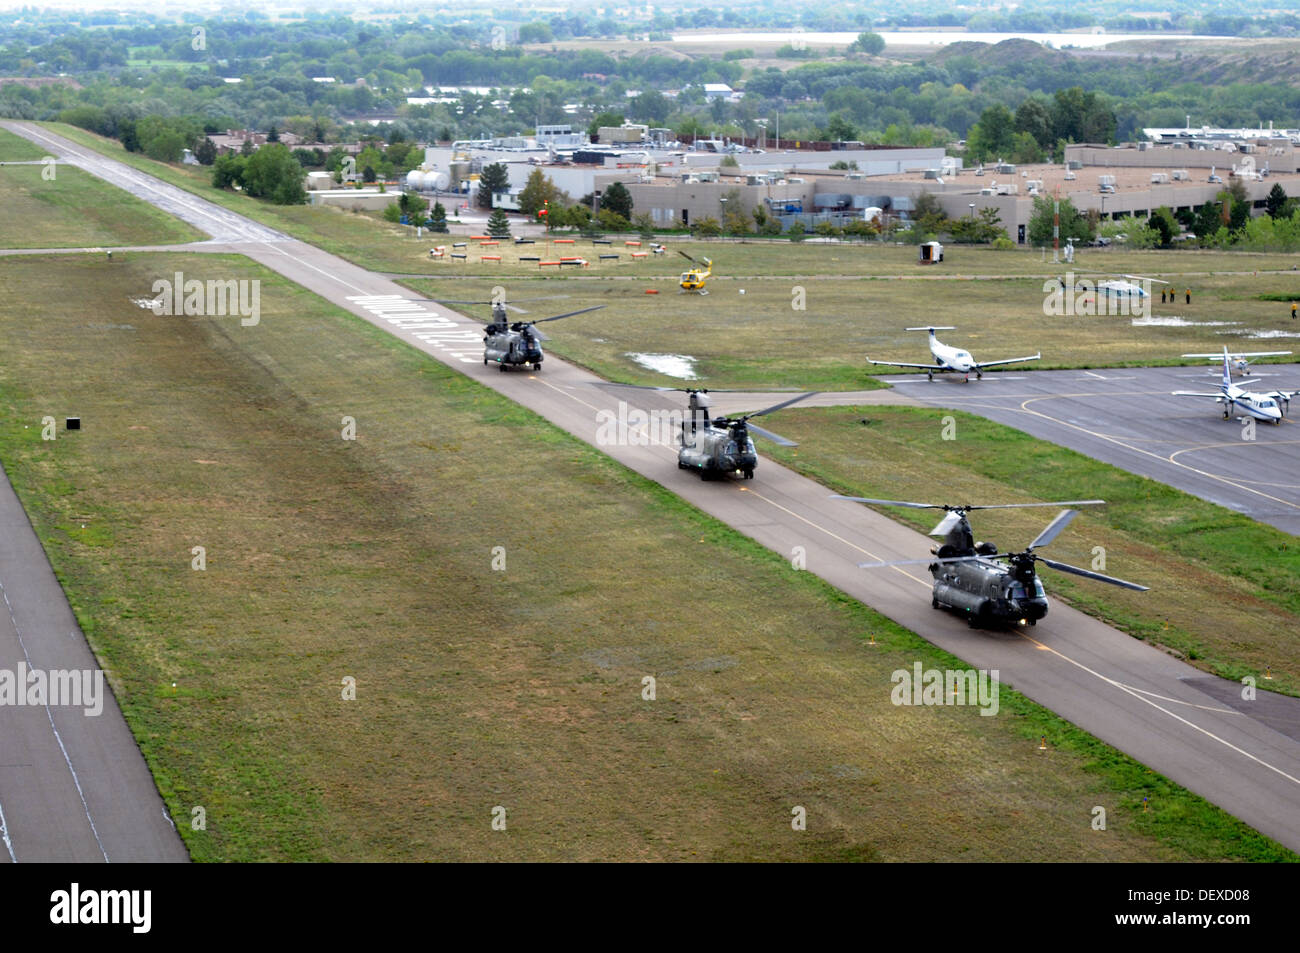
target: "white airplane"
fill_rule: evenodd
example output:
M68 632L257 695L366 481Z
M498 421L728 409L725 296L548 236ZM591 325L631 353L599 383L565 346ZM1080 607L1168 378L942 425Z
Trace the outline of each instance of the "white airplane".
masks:
M1211 398L1223 404L1223 417L1228 420L1235 408L1246 415L1280 425L1290 401L1297 391L1252 392L1244 389L1242 384L1253 383L1253 380L1245 380L1235 385L1231 380L1230 365L1231 358L1225 345L1222 356L1223 368L1220 391L1215 393L1184 391L1174 391L1172 395Z
M1272 351L1270 352L1237 352L1229 355L1233 368L1238 373L1244 375L1249 367L1253 362L1246 359L1270 356L1281 356L1290 355L1292 351ZM1205 358L1216 362L1223 356L1217 353L1196 353L1192 354L1182 354L1183 358Z
M876 365L925 369L929 380L933 380L934 372L962 373L964 378L968 382L970 372L975 371L977 379L982 378L982 370L989 367L1041 359L1041 354L1020 358L981 362L975 360L968 351L943 344L935 336L936 330L955 330L950 326L935 326L933 327L908 327L907 331L927 331L929 335L929 347L935 362L934 364L917 364L898 362L881 362L867 358L868 362Z

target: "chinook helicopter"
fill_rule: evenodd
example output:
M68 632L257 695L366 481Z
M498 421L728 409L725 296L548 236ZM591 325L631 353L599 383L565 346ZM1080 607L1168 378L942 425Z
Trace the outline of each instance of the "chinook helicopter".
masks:
M511 366L532 365L533 371L540 371L543 358L541 342L547 339L534 325L569 317L600 309L605 306L595 306L551 317L525 322L509 322L503 303L493 303L492 322L485 327L484 346L484 365L496 362L502 373Z
M833 499L920 509L929 508L945 510L946 515L928 535L943 537L944 543L931 548L935 558L858 564L863 568L926 564L933 577L932 606L963 612L971 628L998 625L1033 625L1048 613L1048 601L1035 569L1036 561L1068 573L1138 591L1148 591L1147 587L1056 561L1037 554L1036 549L1050 544L1079 512L1065 508L1022 552L999 554L994 543L975 541L967 516L968 511L980 509L1089 505L1105 503L1097 500L991 505L960 505L932 504L834 495Z
M693 263L699 266L702 262L703 267L696 267L683 272L679 280L679 284L682 290L687 292L696 291L703 295L709 293L705 289L706 280L711 276L712 261L706 257L698 260L678 249L678 253Z
M710 419L709 410L711 403L707 390L688 389L688 416L682 421L678 462L679 469L697 470L703 480L729 473L742 473L745 479L751 479L758 461L750 431L781 446L792 447L797 444L750 422L751 418L766 415L812 396L817 392L804 393L767 408L735 418L719 417Z

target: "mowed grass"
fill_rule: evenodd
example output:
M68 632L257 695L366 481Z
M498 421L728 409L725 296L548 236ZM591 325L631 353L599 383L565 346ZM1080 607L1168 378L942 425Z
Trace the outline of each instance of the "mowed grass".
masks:
M0 202L5 212L0 218L0 248L40 248L108 246L181 243L203 238L195 229L119 189L73 166L13 165L0 167ZM45 178L49 169L53 169L53 178Z
M1107 505L1086 508L1044 554L1049 557L1149 586L1150 592L1135 592L1043 569L1047 591L1144 640L1175 652L1203 669L1233 680L1252 675L1269 689L1300 695L1300 545L1288 534L1150 479L1135 475L980 417L948 410L874 407L781 411L781 433L800 444L797 453L777 448L771 454L847 495L937 503L1000 503L1101 498ZM1002 552L1022 550L1057 513L1052 508L978 511L970 516L977 539L993 540ZM940 513L879 506L882 513L926 533L938 522ZM955 440L942 439L945 417L955 419ZM1272 682L1262 679L1271 668Z
M0 129L0 162L31 161L40 161L47 153L43 149L26 139L12 133L5 129Z
M1042 279L1064 273L1067 266L1051 264L1051 252L1027 248L1000 252L986 247L945 246L945 262L932 266L918 264L916 247L901 244L772 240L737 240L679 241L679 236L667 236L668 254L632 260L631 251L648 251L648 242L630 249L623 242L641 240L635 235L608 235L610 247L573 235L574 245L515 245L508 241L486 250L468 241L465 260L431 260L430 247L468 240L468 234L486 230L481 226L453 235L415 237L414 228L387 224L374 213L356 213L328 207L274 206L234 192L212 188L209 168L166 164L124 150L120 143L65 124L45 123L51 131L343 257L363 267L387 273L424 275L449 280L554 277L555 268L539 269L537 262L521 261L521 256L575 254L591 261L579 276L622 278L675 294L678 275L690 265L675 253L679 248L696 257L710 257L720 286L731 280L846 278L891 280L901 275L917 280L1006 276L1039 277L1032 304L1040 309ZM1079 249L1073 270L1079 278L1130 273L1158 277L1220 273L1289 271L1296 260L1294 255L1207 251L1135 251L1112 249ZM620 253L618 261L599 261L599 254ZM501 262L483 262L482 254L501 254ZM451 217L457 200L450 197L443 202Z
M975 707L909 708L890 704L890 672L913 664L952 669L960 664L481 386L241 259L139 255L112 265L93 257L0 260L0 321L7 353L0 375L0 454L112 684L189 848L197 860L883 859L1059 860L1284 859L1291 853L1004 688L999 717L981 717ZM262 320L156 316L133 301L178 269L189 278L261 279ZM85 429L42 441L40 418L76 412ZM1090 829L1096 804L1108 807L1108 831ZM791 830L793 807L807 808L808 831ZM187 824L194 806L206 808L206 832ZM493 808L505 807L508 830L492 831ZM657 678L655 701L642 699L645 675ZM192 569L193 547L205 546L206 570ZM342 440L343 417L355 418L356 440ZM66 298L94 302L90 311L59 306ZM355 678L356 700L340 697L347 677Z
M1186 280L1177 303L1160 303L1158 291L1149 315L1045 316L1043 279L971 280L723 280L711 282L709 296L679 293L675 286L663 287L660 294L645 295L647 284L571 274L543 282L505 278L472 281L408 280L404 283L421 294L447 301L488 301L496 287L538 317L605 303L605 310L545 325L554 352L613 380L642 384L671 384L674 380L642 368L628 354L682 354L694 357L699 382L715 387L849 390L875 386L878 378L908 371L867 364L867 358L923 364L931 360L924 333L904 331L905 327L952 324L957 330L939 333L942 341L969 349L977 359L985 361L1043 354L1025 368L1137 366L1188 363L1180 354L1218 351L1226 344L1234 350L1300 350L1300 322L1292 321L1288 301L1259 301L1258 294L1300 294L1300 274L1288 271ZM456 309L486 321L490 307L455 304ZM1192 304L1184 303L1187 287L1192 289Z

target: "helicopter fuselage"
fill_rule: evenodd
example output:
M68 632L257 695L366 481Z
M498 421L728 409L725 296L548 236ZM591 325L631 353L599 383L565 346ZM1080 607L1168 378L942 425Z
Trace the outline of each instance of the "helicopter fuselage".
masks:
M703 476L741 473L747 478L752 478L757 462L757 454L753 441L746 432L727 427L715 427L711 423L698 425L689 419L683 422L678 459L679 468L696 470Z
M964 614L970 626L978 626L1034 624L1048 613L1048 603L1041 583L1032 571L1026 572L996 561L978 558L967 561L946 563L936 562L928 567L934 578L932 604L935 608L947 608Z
M484 338L484 364L496 363L503 371L510 366L532 365L534 370L540 370L544 355L536 334L528 327L519 330L500 324L487 325Z

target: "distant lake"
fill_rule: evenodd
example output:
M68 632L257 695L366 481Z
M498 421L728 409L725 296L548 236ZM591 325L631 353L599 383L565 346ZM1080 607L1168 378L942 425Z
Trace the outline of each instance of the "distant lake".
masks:
M1174 39L1231 41L1245 38L1158 33L986 33L955 31L904 31L900 32L878 32L888 46L943 46L956 42L971 41L995 44L1008 39L1019 38L1058 47L1098 48L1110 43L1132 40L1152 41ZM858 32L818 32L778 31L774 32L691 33L673 34L673 42L681 44L699 43L728 44L740 49L747 43L795 43L843 46L857 40Z

